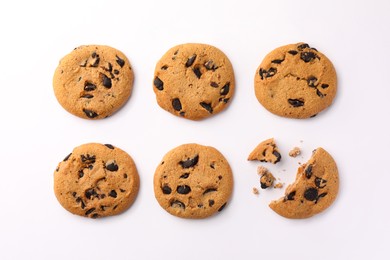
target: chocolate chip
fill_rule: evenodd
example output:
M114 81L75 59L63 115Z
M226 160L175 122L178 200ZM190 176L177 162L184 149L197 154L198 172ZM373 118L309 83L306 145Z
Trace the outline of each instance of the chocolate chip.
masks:
M189 186L185 185L181 185L177 187L177 192L180 194L189 194L187 193L191 192L191 188Z
M161 81L157 76L154 80L154 84L157 89L161 91L162 90L164 89L163 84L164 86L163 81Z
M275 151L273 151L273 155L276 156L276 161L273 163L275 164L281 160L281 156L279 152Z
M211 103L202 102L198 103L211 114L213 113L213 109L211 105Z
M324 188L326 186L327 180L323 179L319 177L315 177L315 182L314 182L317 187L320 188Z
M202 75L202 74L199 68L193 68L193 71L197 78L200 79Z
M172 191L170 187L166 185L162 187L162 190L163 194L171 194L171 190Z
M116 55L116 61L118 65L122 68L124 66L125 62L125 61Z
M211 163L210 166L212 169L215 169L215 167L214 163Z
M215 203L215 201L210 199L208 202L209 202L209 206L212 207Z
M327 84L323 84L322 83L321 88L325 89L329 87L329 85Z
M113 145L109 144L106 144L104 145L110 149L114 149L115 147Z
M98 116L99 115L95 112L91 110L85 109L83 109L83 111L86 115L88 118L94 118Z
M72 153L68 154L63 160L64 162L68 160L72 154Z
M218 67L216 66L212 60L207 61L204 65L205 66L207 70L211 70L215 71Z
M114 211L118 206L119 205L115 205L113 208Z
M167 67L169 66L165 65L161 67L161 70L167 70L169 68Z
M76 197L77 193L76 192L72 192L72 196L75 197Z
M311 47L307 44L306 43L302 44L298 46L297 45L297 49L301 51L306 48L310 48Z
M318 190L315 188L308 188L304 193L304 198L310 201L313 201L317 199L318 194Z
M270 77L274 76L276 74L277 70L276 68L271 67L267 72L265 77L267 78Z
M102 74L102 78L103 86L109 89L113 86L112 85L111 79L104 74Z
M91 67L97 67L99 65L100 59L99 55L94 56L96 57L92 57L96 59L95 60L93 64L92 63Z
M124 178L127 178L128 176L125 172L123 175Z
M276 60L272 60L271 63L280 64L285 60L283 59L274 59Z
M298 51L292 50L291 50L287 52L290 53L288 54L294 55L298 54Z
M229 102L228 101L231 99L229 98L223 98L225 99L220 98L219 101L225 103L225 104Z
M315 87L319 84L317 84L318 79L317 78L313 76L309 76L307 79L308 86L311 87Z
M316 117L317 115L318 114L313 114L315 115L310 116L310 118Z
M259 74L261 78L262 81L264 78L264 73L268 72L267 71L262 69L261 67L259 70Z
M180 161L179 164L180 164L182 168L189 168L193 167L198 163L199 157L197 154L196 156L190 159L190 158L184 161Z
M78 173L79 178L82 178L84 175L83 169L82 171L81 169Z
M115 190L111 190L108 195L111 197L116 198L117 196L117 192Z
M178 178L187 179L189 177L189 173L185 173L183 174Z
M319 194L316 199L315 203L317 204L318 200L321 198L326 196L328 194L325 192L320 194Z
M178 114L183 117L185 116L185 112L183 111L182 111Z
M223 95L227 95L229 93L230 87L230 82L227 82L222 88L220 91L220 94Z
M90 214L91 213L97 209L95 208L92 208L88 209L85 213L86 216Z
M120 192L124 193L126 190L122 189L120 189Z
M187 67L191 67L189 66L193 65L194 62L197 56L195 53L194 55L193 55L189 58L188 59L185 65Z
M297 107L304 106L304 101L300 99L288 99L288 103L294 107Z
M185 209L185 204L182 202L178 200L175 200L171 202L171 207L176 207L174 208L178 207L184 209Z
M93 95L89 94L84 94L79 98L85 98L90 99L94 97Z
M120 70L114 69L113 73L117 75L121 72L118 71Z
M311 61L315 59L318 56L313 52L302 52L300 56L301 59L306 63Z
M225 207L227 203L224 203L218 210L218 212L222 211Z
M81 67L86 67L88 60L87 58L86 60L85 60L81 63L78 65ZM63 72L64 71L61 71L61 75Z
M96 156L95 155L91 155L87 154L85 155L81 155L80 157L82 162L87 164L91 164L95 163L96 159Z
M96 89L96 85L93 84L93 83L86 81L84 84L84 90L87 91L92 91Z
M95 213L91 216L92 219L96 219L100 216L96 213Z
M92 58L96 58L98 55L97 56L96 52L94 52L91 54Z
M112 161L108 161L105 166L107 170L112 171L110 172L117 171L118 171L119 168L115 160L110 160Z
M210 188L206 189L203 193L203 195L204 195L211 192L215 192L218 190L215 188Z
M85 204L81 198L79 196L76 200L77 203L81 203L81 208L84 209L85 208Z
M296 191L294 191L290 192L288 195L287 193L286 200L294 200L295 194L296 196Z
M176 111L180 111L182 108L182 106L179 98L174 98L172 101L172 106Z
M305 172L306 178L310 179L312 175L312 165L308 165L305 170Z
M90 199L98 194L96 192L95 190L96 189L91 188L85 191L85 195L87 199Z
M324 93L323 95L317 88L316 90L316 94L321 98L322 98L324 97Z
M108 68L106 70L110 72L112 72L112 70L113 68L111 63L108 63Z
M216 82L210 82L210 86L216 88L220 87L219 86Z

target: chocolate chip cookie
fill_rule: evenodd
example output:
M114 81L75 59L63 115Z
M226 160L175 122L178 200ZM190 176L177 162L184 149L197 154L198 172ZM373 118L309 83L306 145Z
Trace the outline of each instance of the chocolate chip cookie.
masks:
M235 84L233 68L229 60L224 53L215 47L205 44L189 43L176 46L170 49L158 62L155 69L153 87L157 101L160 107L173 114L187 119L198 120L206 118L223 110L228 104L233 96Z
M124 105L129 98L132 90L134 75L129 61L123 53L109 46L93 45L87 45L76 48L61 60L54 74L53 83L54 92L57 99L64 109L76 116L88 119L98 119L105 118L111 115Z
M227 161L219 151L212 147L204 146L197 144L184 144L168 152L163 158L155 172L154 179L154 190L156 198L161 207L173 215L184 218L206 218L223 209L231 196L233 185L233 178L231 169Z
M255 149L252 151L248 157L248 160L252 160L250 161L257 160L263 162L270 162L274 164L278 163L281 159L281 155L277 146L273 138L271 138L264 141L257 145Z
M119 214L129 208L135 199L139 189L139 178L136 167L132 159L127 153L120 149L109 144L88 143L75 148L58 166L54 174L54 189L57 199L64 208L74 214L91 218L95 218Z
M311 47L305 43L297 43L279 47L268 54L257 69L254 82L256 96L258 100L266 109L275 114L284 117L301 119L306 118L313 117L331 105L336 94L337 86L337 79L335 70L330 60L323 54L316 49Z
M339 185L338 169L334 160L328 152L321 148L317 148L308 162L300 166L298 170L295 182L287 187L284 197L270 203L270 208L283 217L297 219L310 217L323 211L329 207L334 201L338 193Z

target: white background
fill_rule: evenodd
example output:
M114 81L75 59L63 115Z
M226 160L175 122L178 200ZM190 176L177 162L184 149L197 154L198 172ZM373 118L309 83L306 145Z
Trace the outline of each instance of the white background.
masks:
M2 1L0 5L0 58L1 119L0 134L0 259L287 259L388 259L390 224L389 168L390 126L389 117L390 1L244 1L147 1L80 1ZM87 142L111 143L127 151L136 162L141 180L141 188L136 201L128 211L118 216L94 220L73 215L64 210L56 200L53 190L53 173L57 165L74 147ZM186 42L208 43L218 47L229 57L235 70L236 92L228 109L212 118L195 122L172 116L157 105L152 85L155 62L171 47ZM338 94L331 107L313 119L297 120L278 117L266 111L256 100L253 88L253 79L257 67L268 52L279 46L300 41L306 42L326 54L333 62L338 74ZM233 168L235 184L232 200L221 214L204 220L186 220L171 216L158 205L153 192L153 177L156 166L167 151L181 144L190 142L214 146L224 154ZM136 77L132 96L128 103L112 117L98 121L82 120L66 112L56 101L52 88L52 78L59 59L81 44L106 44L121 50L131 61ZM283 156L282 163L270 168L286 185L294 180L298 162L305 163L309 158L312 150L320 146L332 154L338 164L341 184L339 196L334 204L323 213L306 220L286 220L268 208L268 202L283 195L283 190L261 191L259 196L252 195L252 187L259 186L256 171L257 163L246 161L247 155L260 141L274 136ZM288 150L297 145L303 149L302 157L294 159L287 157Z

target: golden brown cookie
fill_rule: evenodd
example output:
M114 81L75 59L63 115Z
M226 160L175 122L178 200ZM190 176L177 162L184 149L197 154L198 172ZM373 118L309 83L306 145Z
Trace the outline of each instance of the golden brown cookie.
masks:
M132 204L136 197L139 189L139 176L135 165L132 159L127 153L120 149L109 144L104 145L95 143L90 143L76 147L58 166L54 174L54 189L57 199L64 208L74 214L87 217L94 218L115 215L125 211Z
M95 45L84 45L75 49L61 60L54 74L53 83L54 92L57 99L64 109L76 116L88 119L98 119L105 118L111 115L124 105L129 98L132 90L134 75L129 61L123 53L109 46Z
M274 164L278 163L281 159L281 156L277 146L273 138L271 138L264 141L257 145L255 149L249 154L248 159L249 160L254 161L252 160L257 160L263 162L270 162Z
M270 203L270 208L283 217L296 219L307 218L319 213L328 208L334 201L338 193L339 185L339 181L337 165L331 155L321 148L317 148L308 162L299 167L298 170L295 182L287 187L285 193L284 197Z
M219 151L212 147L204 146L197 144L184 144L173 149L166 154L157 168L154 177L154 188L155 196L160 206L173 215L184 218L205 218L214 214L224 208L232 193L233 185L233 178L231 169L227 161Z
M297 43L279 47L268 54L261 63L256 72L254 83L256 96L259 102L269 111L277 115L290 118L307 118L315 116L326 108L330 106L336 94L337 86L337 79L335 70L330 60L324 54L304 43Z
M234 92L235 85L233 68L229 60L224 53L215 47L205 44L189 43L176 46L170 49L158 62L155 69L153 87L159 106L174 115L194 120L199 120L210 116L223 110L231 100Z

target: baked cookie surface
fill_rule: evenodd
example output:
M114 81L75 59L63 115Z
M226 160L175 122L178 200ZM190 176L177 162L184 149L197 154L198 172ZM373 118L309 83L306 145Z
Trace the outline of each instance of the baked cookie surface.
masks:
M206 44L190 43L176 46L167 51L158 62L155 69L153 87L159 106L165 110L177 116L193 120L198 120L206 118L223 110L231 100L234 92L235 84L233 68L227 56L221 51L215 47Z
M266 109L275 114L284 117L299 119L313 117L326 108L330 106L336 94L337 86L337 78L335 70L330 60L323 54L305 43L298 43L284 46L277 48L268 54L263 60L256 72L254 83L255 93L258 100Z
M115 215L125 211L132 204L136 197L139 189L139 176L135 165L132 159L127 153L120 149L109 144L104 145L95 143L89 143L76 147L58 166L54 174L54 191L58 200L63 207L70 212L78 215L93 218Z
M295 182L287 187L285 193L284 197L270 203L270 208L283 217L296 219L307 218L319 213L325 210L333 203L337 196L339 187L339 181L337 165L331 155L322 148L317 148L307 163L300 166L297 173Z
M123 53L109 46L95 45L85 45L74 49L71 53L62 58L55 72L53 79L53 87L56 98L63 108L72 114L82 118L91 119L99 119L107 117L111 115L124 105L129 98L132 90L134 77L132 69L129 61Z
M274 164L278 163L281 159L281 155L277 146L273 138L272 138L265 140L258 144L253 151L249 154L248 159L249 160L251 161L256 160L263 162L269 162Z
M184 144L173 149L166 154L157 168L154 177L154 188L155 196L160 206L173 215L184 218L206 218L223 209L231 196L233 187L233 178L231 169L227 161L219 151L212 147L204 146L197 144Z

